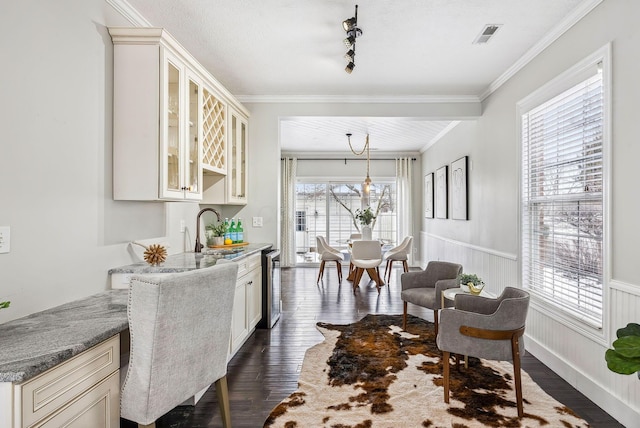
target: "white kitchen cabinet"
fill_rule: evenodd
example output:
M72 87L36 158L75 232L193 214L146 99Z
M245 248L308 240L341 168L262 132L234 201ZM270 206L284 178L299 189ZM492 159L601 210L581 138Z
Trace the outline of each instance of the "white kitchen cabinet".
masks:
M262 305L261 294L262 286L261 282L262 278L261 255L256 254L246 258L238 263L238 279L236 284L236 288L232 318L232 327L229 359L234 355L254 330L262 314Z
M226 104L211 90L206 86L203 86L202 115L202 151L203 155L202 164L203 171L205 175L213 175L222 176L226 175L227 169L227 111Z
M56 427L88 427L103 428L119 426L119 404L120 390L119 386L120 342L118 334L31 379L22 383L0 383L0 426L15 428Z
M226 175L222 176L205 174L204 179L204 190L202 203L236 205L245 205L248 201L247 191L248 187L248 118L242 113L229 105L228 110L227 139L227 161Z
M227 204L247 204L247 178L248 110L167 32L161 28L111 28L109 30L114 46L113 165L113 197L117 200L198 200L204 203ZM202 180L205 173L206 183ZM232 174L227 181L227 174Z
M114 99L113 166L114 200L200 200L202 196L202 170L201 166L202 98L201 77L191 66L190 57L165 30L156 28L109 28L114 45Z

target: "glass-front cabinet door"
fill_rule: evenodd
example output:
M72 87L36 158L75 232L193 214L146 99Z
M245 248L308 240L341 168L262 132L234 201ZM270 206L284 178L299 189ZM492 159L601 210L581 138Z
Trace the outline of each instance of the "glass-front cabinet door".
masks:
M230 108L230 124L229 128L230 146L229 156L230 162L227 172L228 176L228 203L246 204L247 200L247 158L248 124L247 119L234 110Z
M174 198L182 193L182 156L181 143L183 130L181 123L181 82L183 70L177 61L167 58L165 63L164 86L163 98L162 103L164 107L161 111L163 116L162 121L163 125L161 130L165 131L161 134L162 144L162 179L163 185L161 197L168 198Z
M202 111L202 89L200 84L194 76L188 76L188 111L186 131L185 176L185 198L190 199L201 199L201 188L202 176L201 159Z
M201 86L198 79L189 73L183 64L169 52L165 52L164 59L163 91L161 91L161 153L162 157L161 166L161 184L160 199L201 199L201 156L200 152L202 127L201 114Z

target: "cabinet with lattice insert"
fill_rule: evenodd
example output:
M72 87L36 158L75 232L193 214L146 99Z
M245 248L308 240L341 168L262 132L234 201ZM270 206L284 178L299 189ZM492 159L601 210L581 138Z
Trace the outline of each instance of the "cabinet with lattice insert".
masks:
M202 166L205 174L214 173L225 175L227 171L226 152L226 105L213 93L205 87L203 89L203 106L202 110L203 118L202 153L203 151Z

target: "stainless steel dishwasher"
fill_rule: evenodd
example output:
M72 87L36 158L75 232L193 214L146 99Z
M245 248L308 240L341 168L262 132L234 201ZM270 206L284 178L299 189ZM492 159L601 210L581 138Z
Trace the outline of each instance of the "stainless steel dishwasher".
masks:
M279 318L281 313L281 305L280 260L279 261L280 250L276 249L268 249L262 251L262 314L262 318L256 327L270 329L275 325Z

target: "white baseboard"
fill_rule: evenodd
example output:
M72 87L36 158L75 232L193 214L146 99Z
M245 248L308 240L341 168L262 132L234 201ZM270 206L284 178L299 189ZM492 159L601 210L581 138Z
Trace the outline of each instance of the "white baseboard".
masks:
M535 357L601 408L608 413L626 427L638 426L638 422L640 419L640 413L615 397L607 390L594 382L587 376L560 358L548 349L529 336L525 335L526 339L526 352L531 354Z

